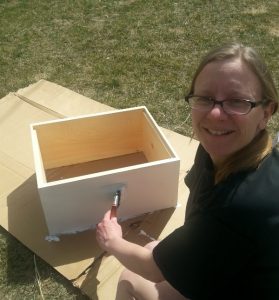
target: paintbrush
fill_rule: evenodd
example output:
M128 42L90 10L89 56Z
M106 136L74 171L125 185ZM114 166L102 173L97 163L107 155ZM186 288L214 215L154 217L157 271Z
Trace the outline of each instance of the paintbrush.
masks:
M110 218L118 216L117 215L117 209L120 205L121 196L121 192L119 189L114 195L113 199L113 203L112 204Z

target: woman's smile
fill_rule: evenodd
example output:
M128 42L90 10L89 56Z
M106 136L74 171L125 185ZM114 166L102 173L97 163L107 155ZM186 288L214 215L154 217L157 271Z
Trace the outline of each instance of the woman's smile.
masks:
M222 137L223 136L227 136L233 133L235 131L231 130L227 130L217 129L212 129L204 127L204 129L209 135L214 136Z

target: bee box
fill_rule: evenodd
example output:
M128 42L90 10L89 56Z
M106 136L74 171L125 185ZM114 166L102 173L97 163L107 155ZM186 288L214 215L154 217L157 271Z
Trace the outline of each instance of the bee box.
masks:
M118 211L118 217L125 219L148 212L176 206L177 200L179 169L179 159L145 106L122 110L31 124L31 134L38 190L48 230L50 236L79 232L94 227L102 218L104 213L111 207L116 191L121 191L121 199Z

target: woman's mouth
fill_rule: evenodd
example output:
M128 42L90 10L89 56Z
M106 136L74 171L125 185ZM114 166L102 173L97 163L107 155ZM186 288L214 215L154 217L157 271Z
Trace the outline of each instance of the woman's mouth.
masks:
M232 131L234 130L216 130L205 128L204 128L210 135L217 136L221 136L228 135L234 132Z

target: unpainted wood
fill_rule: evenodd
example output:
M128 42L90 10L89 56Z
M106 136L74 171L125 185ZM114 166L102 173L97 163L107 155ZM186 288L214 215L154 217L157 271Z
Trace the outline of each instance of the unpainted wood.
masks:
M116 113L95 117L81 118L70 120L61 121L53 123L36 126L35 129L37 133L43 160L46 169L70 165L95 160L124 155L137 152L141 150L140 144L142 139L142 132L140 122L142 110L136 110L123 113Z
M139 152L115 157L98 160L82 163L72 165L49 169L46 170L46 174L47 182L55 181L85 175L111 170L132 166L143 164L148 162L143 152Z
M46 173L45 171L41 153L39 144L38 137L36 130L31 126L31 136L33 153L35 169L36 171L37 182L38 186L46 182Z
M151 121L145 113L142 118L144 119L142 123L143 129L143 138L142 142L144 146L144 150L145 154L149 161L157 161L167 159L175 156L170 153L170 152L167 147L165 142L161 137L158 132L158 127L152 122Z

